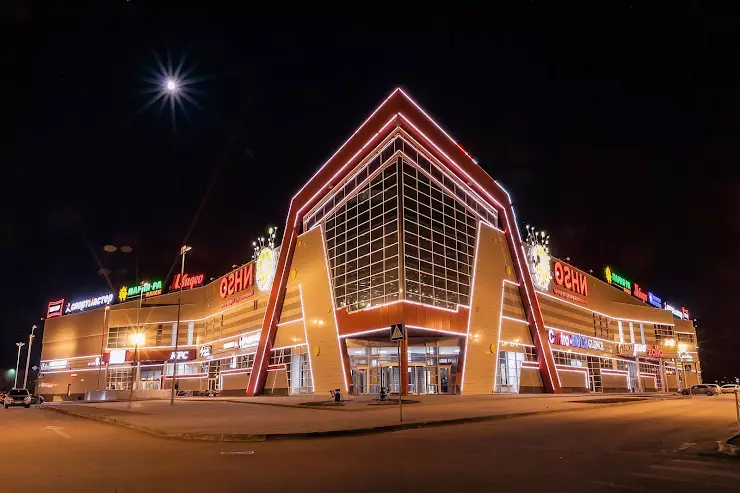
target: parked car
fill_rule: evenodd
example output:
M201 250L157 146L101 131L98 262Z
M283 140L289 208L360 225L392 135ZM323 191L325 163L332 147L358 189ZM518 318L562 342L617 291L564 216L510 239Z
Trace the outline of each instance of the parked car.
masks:
M736 384L726 384L721 386L721 389L722 393L729 393L740 392L740 385Z
M22 405L26 408L30 407L32 400L30 393L27 389L11 389L5 397L3 403L4 401L4 408L7 409L12 406L18 406Z
M680 392L681 394L686 395L692 394L693 395L705 395L712 396L721 393L719 386L715 384L698 384L693 386L689 389L681 389Z

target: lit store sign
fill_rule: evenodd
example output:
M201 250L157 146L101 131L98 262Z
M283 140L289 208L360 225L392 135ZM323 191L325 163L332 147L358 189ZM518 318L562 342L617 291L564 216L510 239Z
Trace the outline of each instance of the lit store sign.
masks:
M603 351L604 349L604 342L584 336L575 334L567 334L550 329L548 332L548 339L551 344L578 348L598 350Z
M665 305L665 309L669 311L676 317L682 320L683 316L683 315L681 311L666 303Z
M195 355L195 350L179 350L177 351L172 351L169 356L168 361L188 361L194 359Z
M220 280L219 293L222 298L225 298L247 288L254 286L254 263L250 263L225 276Z
M186 273L183 275L177 273L172 283L169 288L169 291L173 291L183 289L183 290L190 289L194 287L201 286L204 281L204 274L190 274Z
M157 280L140 285L126 286L120 288L118 296L119 301L123 302L130 298L140 297L143 293L143 297L149 297L162 294L163 280Z
M605 274L607 282L614 285L619 286L627 292L631 292L632 286L631 281L612 271L610 267L606 267Z
M114 295L111 293L108 294L67 303L64 310L64 314L68 314L73 312L82 311L88 308L93 308L105 305L110 305L114 299Z
M658 308L663 308L663 304L662 299L650 292L648 292L648 303Z
M648 294L643 291L637 283L634 283L634 286L633 295L645 303L647 303L648 299Z
M50 318L57 317L62 315L64 303L65 299L60 299L60 300L49 302L48 305L46 319Z
M68 364L67 360L55 360L48 362L44 362L40 365L42 370L56 370L63 369L67 368Z
M570 266L559 261L555 261L553 267L554 280L556 284L576 293L584 296L588 296L588 288L587 275L575 269ZM553 293L568 300L583 304L587 304L586 299L554 286Z
M240 349L244 349L258 346L260 337L260 333L247 336L243 336L239 337L238 341L238 345Z

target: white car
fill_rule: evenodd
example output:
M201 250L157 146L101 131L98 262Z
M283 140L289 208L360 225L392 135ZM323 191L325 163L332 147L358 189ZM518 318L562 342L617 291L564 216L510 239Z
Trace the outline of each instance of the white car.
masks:
M724 393L729 393L740 392L740 385L736 384L726 384L721 386L721 392Z
M3 405L6 410L11 406L24 406L25 408L29 408L31 404L32 399L30 394L27 389L11 389L5 397Z

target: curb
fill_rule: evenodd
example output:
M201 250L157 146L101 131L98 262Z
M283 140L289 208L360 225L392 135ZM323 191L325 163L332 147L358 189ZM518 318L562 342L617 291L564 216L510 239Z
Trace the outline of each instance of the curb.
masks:
M93 420L128 428L154 436L162 438L192 441L247 442L306 439L364 435L397 431L412 429L501 420L540 415L556 414L591 410L594 407L531 411L426 421L419 421L373 426L360 428L290 433L249 434L245 433L170 433L112 417L54 407L41 407L40 409L47 410L81 418ZM667 400L659 398L626 402L595 404L596 409L608 407L627 406Z
M74 412L66 409L53 407L45 407L41 409L86 419L94 420L131 429L162 438L186 440L213 441L225 442L230 441L248 442L263 441L267 440L267 435L263 434L226 434L204 433L170 433L159 430L116 418L89 413L81 412Z

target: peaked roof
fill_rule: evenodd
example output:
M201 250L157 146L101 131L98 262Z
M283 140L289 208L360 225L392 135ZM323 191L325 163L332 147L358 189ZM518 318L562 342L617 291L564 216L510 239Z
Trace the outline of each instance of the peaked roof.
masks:
M498 210L511 205L510 195L483 170L467 151L461 146L441 127L405 92L400 88L396 88L370 115L360 126L318 170L291 200L291 208L295 208L299 218L325 196L329 190L363 159L370 150L397 127L401 127L426 147L437 159L448 167L450 172L466 183Z

